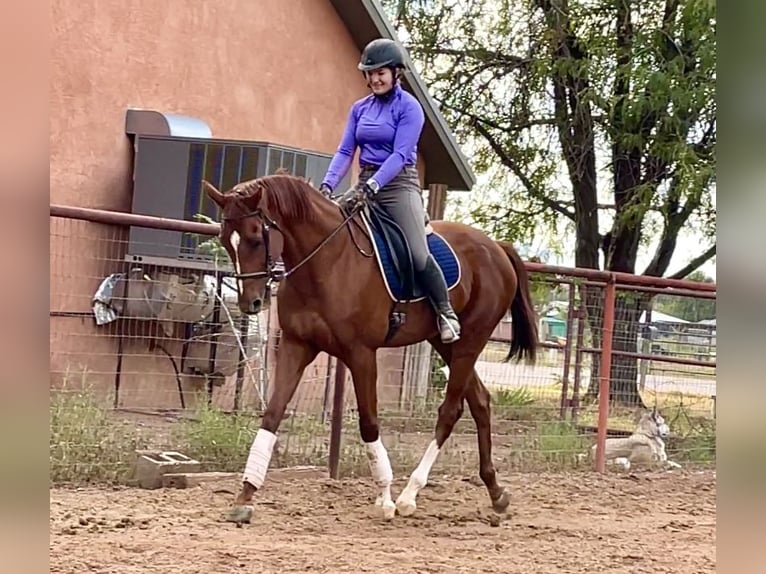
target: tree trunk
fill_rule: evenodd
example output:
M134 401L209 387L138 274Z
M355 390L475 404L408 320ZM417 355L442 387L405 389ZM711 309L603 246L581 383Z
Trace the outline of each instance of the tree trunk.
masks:
M613 351L638 352L638 338L640 330L640 325L639 321L642 309L642 296L636 293L618 293L615 303L615 317L614 334L612 346ZM633 407L645 407L638 390L638 359L634 357L613 354L612 359L610 379L610 403Z
M614 325L612 344L612 351L638 352L638 338L640 330L640 316L649 299L642 294L627 292L618 292L615 302ZM646 407L638 391L638 359L634 357L612 354L609 388L609 404L631 407ZM600 287L583 287L581 292L586 309L586 315L591 334L592 348L601 348L603 341L603 317L604 289ZM601 369L601 354L592 354L590 383L583 402L591 403L598 400Z

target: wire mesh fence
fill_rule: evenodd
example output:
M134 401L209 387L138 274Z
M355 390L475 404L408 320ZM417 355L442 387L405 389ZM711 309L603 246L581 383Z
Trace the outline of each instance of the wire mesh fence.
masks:
M122 480L128 475L136 449L175 449L202 461L206 470L240 471L274 385L273 372L281 339L275 302L256 316L243 315L238 309L236 290L224 252L217 251L213 261L146 261L129 255L127 226L51 216L50 372L51 380L51 474L53 481ZM598 426L606 283L537 268L531 275L531 291L539 321L541 344L536 365L504 363L512 334L510 315L501 321L475 366L492 397L494 460L499 470L593 469L592 450ZM635 431L640 413L657 406L672 428L666 441L669 457L683 464L709 464L715 459L715 293L632 287L616 286L606 435L621 436ZM403 348L378 350L378 404L381 432L396 473L411 473L431 440L449 371L427 342ZM331 457L331 421L342 421L338 458L342 474L368 474L368 462L359 434L352 379L346 374L340 410L333 410L338 364L322 353L306 370L280 427L273 466L328 465ZM476 475L478 467L475 426L467 408L432 471ZM193 241L201 250L210 245L204 234Z

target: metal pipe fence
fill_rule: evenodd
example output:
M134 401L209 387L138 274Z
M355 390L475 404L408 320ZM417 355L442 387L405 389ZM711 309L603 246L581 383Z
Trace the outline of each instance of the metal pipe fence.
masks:
M145 447L183 450L202 460L210 470L240 471L269 395L281 331L274 304L254 318L241 315L225 257L214 265L131 257L130 226L194 234L196 246L217 235L218 225L51 205L50 381L52 392L52 464L64 478L73 473L77 453ZM671 425L668 454L683 464L711 464L715 459L716 333L714 320L716 285L527 263L542 341L537 365L503 363L511 335L510 315L501 321L475 368L492 395L494 456L499 469L606 468L604 440L633 432L640 409L658 407ZM355 400L349 374L332 358L322 354L308 367L280 430L274 465L327 465L332 475L366 472L367 464L357 429ZM411 472L431 439L448 371L426 342L406 348L379 350L379 411L383 437L397 471ZM464 415L436 464L445 472L476 472L477 464L474 422ZM100 476L126 463L101 457L97 470ZM592 444L597 444L595 462L588 457ZM675 310L696 320L674 316Z

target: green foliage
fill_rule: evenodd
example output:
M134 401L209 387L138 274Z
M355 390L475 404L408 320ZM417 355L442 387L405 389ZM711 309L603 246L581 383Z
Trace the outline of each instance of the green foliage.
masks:
M716 299L707 299L666 295L657 295L653 301L653 309L657 311L688 321L693 322L716 318ZM698 271L688 275L687 280L709 283L713 282L711 278L707 277L703 272Z
M553 303L568 302L568 290L569 286L565 284L550 282L550 275L530 273L530 292L533 304L538 317L543 317L552 313L556 308Z
M497 390L492 394L492 402L496 405L507 407L523 407L531 405L534 403L534 399L529 391L526 387L516 387L514 388L505 388Z
M233 472L244 468L249 450L258 428L258 420L251 416L240 414L227 414L203 401L190 419L182 421L174 431L174 439L180 450L203 464L204 470Z
M590 443L586 436L582 435L573 423L565 421L544 421L539 424L534 432L527 436L524 450L528 451L527 457L539 462L550 468L564 468L576 466L579 460L578 455L587 452Z
M96 399L94 394L85 390L65 390L53 392L50 401L49 476L52 483L80 484L85 483L120 484L129 480L135 459L135 450L146 448L146 440L132 424L114 418L106 406Z
M219 266L230 264L230 259L226 250L221 243L219 237L213 236L198 244L195 251L198 254L212 256L215 265ZM195 219L207 223L213 224L217 223L210 217L201 213L195 214Z
M480 197L461 206L469 222L477 224L495 237L525 243L547 232L555 244L564 230L576 233L574 249L578 265L597 267L602 247L607 268L634 273L638 245L654 244L656 255L647 272L665 274L680 230L694 230L714 242L716 217L714 205L716 121L716 4L707 0L624 2L560 0L433 0L426 2L384 1L443 114L472 157L474 167L486 183Z
M672 444L669 450L677 461L685 461L699 463L708 463L716 461L716 424L715 420L701 420L694 430Z
M535 399L526 387L505 388L496 389L491 392L491 398L495 418L499 420L510 421L527 421L540 420L542 416L544 419L546 407L541 405L537 405Z
M689 297L659 295L654 300L653 309L660 312L677 317L684 320L692 322L696 322L709 319L714 319L716 316L716 303L715 299L704 299Z

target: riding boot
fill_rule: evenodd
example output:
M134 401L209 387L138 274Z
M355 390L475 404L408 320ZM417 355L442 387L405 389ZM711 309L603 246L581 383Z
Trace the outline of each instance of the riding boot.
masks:
M426 266L418 275L422 286L426 292L437 315L437 322L442 342L449 343L457 341L460 337L461 328L458 317L451 305L445 279L441 269L433 257L429 255Z

